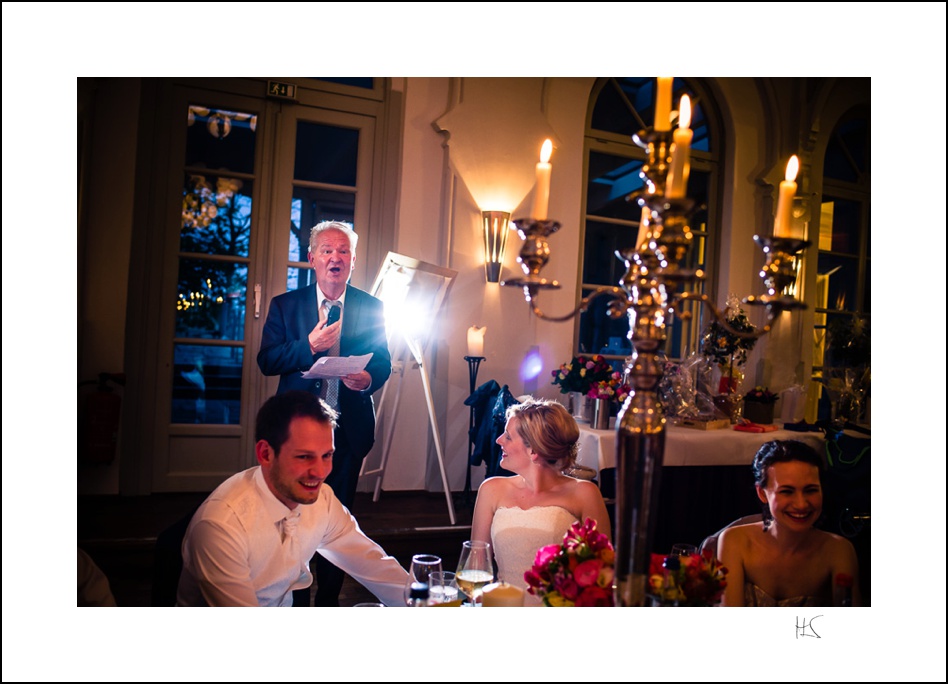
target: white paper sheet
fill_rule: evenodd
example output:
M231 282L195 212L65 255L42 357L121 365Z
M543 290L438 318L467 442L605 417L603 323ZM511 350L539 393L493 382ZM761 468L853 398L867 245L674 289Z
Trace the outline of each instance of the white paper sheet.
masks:
M342 357L322 357L317 360L308 371L302 372L302 377L306 379L325 378L340 378L364 370L374 354L370 353L365 355Z

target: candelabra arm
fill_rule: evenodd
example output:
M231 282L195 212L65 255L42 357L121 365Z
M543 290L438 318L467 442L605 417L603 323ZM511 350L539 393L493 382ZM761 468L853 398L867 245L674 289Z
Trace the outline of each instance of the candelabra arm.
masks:
M709 296L705 294L690 292L682 292L676 294L674 299L678 301L698 301L704 304L721 326L730 333L739 338L744 339L758 339L771 331L772 327L771 323L775 317L774 311L768 307L768 320L766 324L759 329L750 332L737 330L730 325L725 315L713 305Z
M599 296L608 294L625 299L627 294L620 288L613 286L601 286L582 299L577 307L570 312L562 316L551 316L544 313L535 303L535 298L531 300L531 307L532 313L540 319L552 322L563 322L571 319L587 310L590 303ZM627 307L623 302L622 310L613 317L619 317Z

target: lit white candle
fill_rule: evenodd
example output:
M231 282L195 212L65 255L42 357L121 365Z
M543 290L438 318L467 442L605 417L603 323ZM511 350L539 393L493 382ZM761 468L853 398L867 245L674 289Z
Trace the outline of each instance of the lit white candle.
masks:
M468 356L473 357L484 357L484 339L487 327L479 328L475 325L468 329L467 336Z
M536 189L533 202L532 217L537 220L546 220L547 218L550 189L550 183L552 166L549 161L552 153L552 140L546 139L541 148L540 160L536 167Z
M671 126L670 121L672 94L673 77L657 77L657 84L654 129L657 131L665 131L670 130Z
M780 183L774 227L774 237L791 237L791 210L793 199L796 193L797 185L795 181L799 168L799 161L796 155L793 155L788 162L786 169L785 180Z
M691 116L691 108L689 95L683 95L680 102L679 113L679 125L673 134L672 159L666 182L666 196L673 198L681 198L685 196L690 168L689 155L693 132L690 128Z
M639 229L636 244L636 248L641 247L646 238L650 223L650 211L647 207L643 207L641 215Z

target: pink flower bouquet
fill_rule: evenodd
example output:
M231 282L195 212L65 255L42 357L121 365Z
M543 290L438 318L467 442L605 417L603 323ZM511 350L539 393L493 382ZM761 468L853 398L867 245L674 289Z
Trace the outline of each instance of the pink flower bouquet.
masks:
M728 571L710 552L680 556L680 566L666 582L663 565L667 557L659 554L651 554L649 585L650 593L659 600L660 605L699 606L713 606L720 603L727 584L726 575Z
M570 606L614 606L613 587L615 556L613 547L606 535L599 532L595 521L588 518L582 523L576 521L565 535L562 544L542 547L538 551L532 568L523 575L528 587L528 592L541 598L545 606L561 607Z

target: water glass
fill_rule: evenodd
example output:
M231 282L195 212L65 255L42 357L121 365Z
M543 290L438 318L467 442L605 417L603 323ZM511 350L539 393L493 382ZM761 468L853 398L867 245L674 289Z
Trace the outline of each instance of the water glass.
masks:
M456 581L456 573L448 571L435 571L429 574L429 592L431 603L447 603L457 600L458 596L458 587Z

